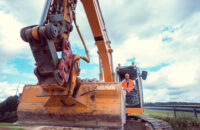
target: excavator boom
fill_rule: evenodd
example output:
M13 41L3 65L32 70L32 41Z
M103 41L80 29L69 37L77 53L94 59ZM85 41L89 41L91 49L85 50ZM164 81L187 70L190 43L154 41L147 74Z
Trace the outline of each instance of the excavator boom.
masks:
M98 0L82 0L83 5L89 22L96 44L98 49L98 53L100 57L101 62L99 63L102 65L104 74L104 78L105 82L114 82L115 80L115 75L113 70L112 53L113 51L110 46L111 42L108 37L105 26L104 19L103 19L100 7ZM100 76L101 80L103 76L100 70Z

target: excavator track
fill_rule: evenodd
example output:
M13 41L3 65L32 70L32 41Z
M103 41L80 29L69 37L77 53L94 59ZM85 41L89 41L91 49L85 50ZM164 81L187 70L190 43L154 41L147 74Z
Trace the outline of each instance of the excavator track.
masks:
M132 115L128 115L126 119L126 124L124 126L124 130L173 130L171 126L168 122L161 120L146 116Z

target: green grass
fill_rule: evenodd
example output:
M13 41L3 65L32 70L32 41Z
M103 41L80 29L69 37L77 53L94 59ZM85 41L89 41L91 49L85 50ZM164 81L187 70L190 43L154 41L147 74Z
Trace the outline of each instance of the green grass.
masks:
M0 128L9 128L11 130L25 130L22 128L13 128L20 125L15 125L12 123L0 123Z
M169 122L171 126L172 126L174 130L187 130L189 128L193 127L200 128L200 120L197 120L200 119L200 114L198 114L198 118L199 119L192 118L194 117L193 113L187 113L181 112L177 112L177 118L174 118L173 112L167 111L151 110L145 110L143 114L143 115L147 115L152 117L155 118L163 120Z
M167 111L153 110L144 110L144 113L142 114L152 116L152 115L155 116L159 116L170 117L174 117L174 115L172 111ZM177 118L193 118L194 116L194 114L192 113L180 112L176 112ZM198 114L198 119L200 119L200 114Z
M17 126L12 123L0 123L0 126Z
M157 115L162 116L173 116L173 113L169 111L165 111L153 110L144 110L143 116L144 115L150 115L148 116L152 115L156 115L157 117Z
M22 128L14 128L4 127L0 127L0 130L2 128L6 128L10 130L25 130Z

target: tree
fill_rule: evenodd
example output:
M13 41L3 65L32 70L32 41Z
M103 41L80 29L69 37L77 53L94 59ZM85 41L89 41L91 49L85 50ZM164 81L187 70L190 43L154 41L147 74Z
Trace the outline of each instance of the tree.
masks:
M11 96L6 99L6 100L1 103L0 104L0 122L15 122L17 120L17 116L16 112L18 103L18 98L20 97L16 96Z

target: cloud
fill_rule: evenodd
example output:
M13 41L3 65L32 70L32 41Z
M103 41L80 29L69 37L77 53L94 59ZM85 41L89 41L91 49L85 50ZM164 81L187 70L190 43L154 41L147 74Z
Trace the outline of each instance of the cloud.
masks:
M114 59L114 64L117 65L118 63L125 64L126 64L128 59L136 58L135 62L137 62L140 67L149 67L158 65L162 63L167 63L170 61L170 51L166 46L165 44L162 44L161 40L161 36L149 39L138 39L138 38L134 36L131 36L122 44L114 47L114 53L113 51ZM168 53L169 55L165 55Z
M29 45L21 40L20 33L21 27L22 29L25 25L16 18L12 13L3 11L0 8L0 15L1 19L0 24L0 62L0 90L1 95L0 97L0 101L2 101L9 96L14 95L15 95L17 86L18 86L18 82L20 82L24 80L21 79L28 80L35 80L35 79L32 74L21 72L21 68L20 70L15 67L19 63L17 62L11 62L17 58L25 59L28 61L32 61L31 52ZM19 90L21 93L23 84L19 84L20 87ZM25 83L30 82L28 81L24 81L24 84ZM19 79L16 82L15 79ZM2 2L1 0L0 5L0 7Z
M7 52L8 50L10 53L11 54L16 53L25 48L27 44L22 44L22 41L20 37L20 30L24 25L18 21L13 17L13 15L3 13L5 12L0 11L0 17L2 18L0 22L0 39L1 51Z
M26 55L25 58L29 57L28 55L30 55L30 50L29 45L21 40L20 35L20 30L24 25L18 21L10 14L5 14L4 12L0 11L0 17L2 18L0 22L0 61L0 73L17 73L17 70L15 69L13 64L9 64L8 62L14 58L15 58L20 55Z
M18 70L16 69L14 64L8 64L5 62L6 63L1 63L0 70L1 68L0 73L7 74L19 74Z
M0 24L0 62L0 71L1 75L4 74L16 74L20 72L15 67L17 63L9 63L13 60L17 58L26 59L30 60L30 64L35 64L34 63L30 48L28 43L26 43L22 40L21 39L20 35L20 31L24 26L35 24L39 22L39 20L44 1L37 0L33 1L27 0L18 1L16 0L11 1L0 1L0 15L1 19Z
M150 72L146 81L143 82L144 94L144 99L146 102L150 102L161 101L161 102L166 101L180 101L199 102L199 97L198 92L200 89L200 85L199 87L200 81L200 73L199 75L200 69L199 71L200 63L198 62L193 62L189 61L185 63L175 63L168 66L164 67L159 70L154 72ZM160 91L165 91L161 93L160 95Z
M10 84L7 82L0 82L0 89L1 87L0 91L1 95L0 96L0 102L1 102L7 98L7 97L15 95L17 91L17 87L18 88L18 92L21 93L24 85L22 84L16 84L18 83L14 84Z
M197 83L197 81L196 77L197 77L196 73L198 70L200 66L199 63L194 63L194 61L190 61L192 62L181 63L173 64L165 68L164 73L168 75L164 75L167 77L170 86L189 86L189 85Z
M160 31L163 26L178 24L185 20L190 19L191 16L197 12L199 12L200 10L198 6L200 3L198 0L196 0L192 2L185 0L175 0L177 1L169 0L161 0L163 1L155 0L142 0L138 1L134 0L130 1L126 0L118 2L109 1L105 0L101 0L100 3L105 21L108 33L113 44L121 44L122 41L127 39L128 36L129 38L130 33L134 33L134 35L136 35L140 38L149 38L158 34L160 34Z
M12 14L15 18L16 19L22 23L24 23L26 25L38 24L41 16L41 14L45 0L33 0L35 1L29 0L15 0L9 1L10 0L6 1L1 1L0 4L0 9L8 14Z

